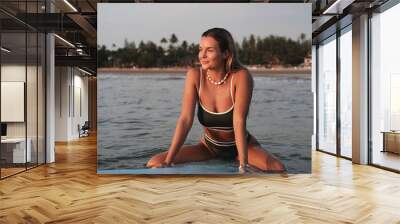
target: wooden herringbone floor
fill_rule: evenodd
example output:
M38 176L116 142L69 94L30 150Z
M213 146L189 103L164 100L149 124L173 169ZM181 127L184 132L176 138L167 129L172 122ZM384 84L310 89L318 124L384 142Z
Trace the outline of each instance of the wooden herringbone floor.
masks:
M351 162L318 152L313 152L313 175L290 175L286 177L275 175L250 177L230 176L226 177L206 176L158 176L154 177L122 175L96 175L96 138L90 137L79 141L56 145L56 163L39 167L21 174L0 181L0 223L153 223L330 223L400 223L400 175L368 166L351 165Z

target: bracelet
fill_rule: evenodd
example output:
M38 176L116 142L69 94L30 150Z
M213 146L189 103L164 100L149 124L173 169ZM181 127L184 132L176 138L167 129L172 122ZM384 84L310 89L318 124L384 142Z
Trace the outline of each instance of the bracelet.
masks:
M239 173L244 173L248 171L250 166L247 164L244 165L240 164L239 167Z
M239 169L247 168L251 167L247 164L244 165L244 167L241 163L239 166Z
M243 165L239 165L238 170L240 174L243 174L248 172L250 170L248 169L249 165L247 164Z

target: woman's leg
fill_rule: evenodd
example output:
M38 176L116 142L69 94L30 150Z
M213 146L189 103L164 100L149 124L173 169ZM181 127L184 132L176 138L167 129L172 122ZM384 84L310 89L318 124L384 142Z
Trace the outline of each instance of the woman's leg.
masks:
M183 146L176 155L173 162L174 164L181 163L199 161L209 160L215 157L204 144L200 142L199 144L195 145L187 146ZM146 166L150 168L152 167L156 167L163 163L164 162L167 155L167 151L162 153L157 154L151 158L148 162Z
M283 164L271 154L266 150L262 148L258 141L252 136L251 137L250 141L248 144L248 162L249 164L258 168L264 171L274 171L276 172L285 171L285 168Z

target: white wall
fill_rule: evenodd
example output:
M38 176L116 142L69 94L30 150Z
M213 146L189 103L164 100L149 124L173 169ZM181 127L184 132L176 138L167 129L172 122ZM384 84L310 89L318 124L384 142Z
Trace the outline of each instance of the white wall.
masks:
M13 64L15 65L4 65L4 63L1 67L1 81L21 81L25 82L25 75L26 73L25 68L26 70L25 64L21 65Z
M88 78L81 73L78 69L70 67L56 67L55 100L55 122L56 124L55 141L67 141L79 138L78 128L78 124L83 125L88 119ZM81 106L81 114L79 108L80 104Z
M28 146L31 148L32 161L36 163L36 158L39 158L39 163L44 163L44 132L45 134L44 127L45 123L44 118L44 86L43 79L44 75L42 72L41 66L31 65L25 66L25 64L2 64L1 68L2 82L24 82L26 89L26 107L25 102L23 98L22 107L16 108L5 107L2 102L3 107L1 109L3 113L18 113L12 110L21 110L17 112L22 114L22 121L18 122L7 122L7 137L12 138L24 138L26 135L32 145ZM8 98L7 95L2 95L2 98ZM23 92L19 92L23 94L25 90L19 90ZM4 89L2 89L2 93L4 94ZM26 120L24 118L26 112Z
M82 126L86 120L87 122L88 120L88 77L82 75L84 74L79 71L75 70L75 80L74 84L76 88L75 89L79 88L81 92L81 99L80 97L81 103L80 102L81 108L81 112L80 114L78 110L75 111L75 117L73 125L75 127L79 124ZM77 128L75 128L74 129L75 133L74 136L78 136ZM75 100L77 98L75 94Z
M24 122L25 120L24 116L25 90L25 82L9 82L1 81L1 109L2 107L1 114L1 122ZM36 104L35 107L36 109Z
M4 82L11 81L26 82L25 77L26 79L26 73L27 71L30 86L36 86L36 81L30 76L33 75L36 77L36 66L29 66L25 67L25 65L13 64L3 64L1 67L1 81ZM27 104L28 109L27 118L29 123L28 126L28 137L30 137L29 134L33 132L32 130L36 130L36 121L37 117L36 113L31 112L36 110L37 103L36 100L36 87L32 88L27 88ZM7 137L25 137L25 130L26 122L7 122ZM1 110L5 110L8 108L1 108Z
M68 141L68 133L69 125L68 127L69 111L69 95L68 97L70 79L69 70L67 67L56 67L55 70L55 141Z

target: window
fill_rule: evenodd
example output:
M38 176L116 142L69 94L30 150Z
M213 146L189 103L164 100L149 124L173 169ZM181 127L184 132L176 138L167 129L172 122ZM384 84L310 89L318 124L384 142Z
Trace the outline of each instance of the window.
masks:
M352 158L352 34L351 25L341 31L340 42L340 107L340 144L341 142L340 150L340 154L345 157Z
M400 130L400 68L398 58L398 52L400 52L400 34L397 29L400 18L400 3L381 13L374 14L371 20L371 70L371 118L372 162L373 164L397 170L400 170L400 152L392 149L388 149L390 144L395 149L400 149L400 132L391 132Z
M1 50L0 65L1 71L0 76L1 102L0 106L1 114L8 115L1 118L2 125L5 129L2 133L2 140L0 146L0 178L2 178L18 173L45 163L45 60L46 56L45 49L45 35L34 28L25 24L9 15L0 12L0 22L3 22L0 31L0 40ZM43 9L44 1L35 1L33 2L18 2L18 8L13 7L20 14L27 13L41 13ZM16 109L10 109L6 101L10 101L13 95L16 102L10 102ZM5 4L15 5L15 2L3 3Z
M336 35L335 34L319 45L318 50L318 119L319 117L318 126L318 149L332 153L336 153Z

